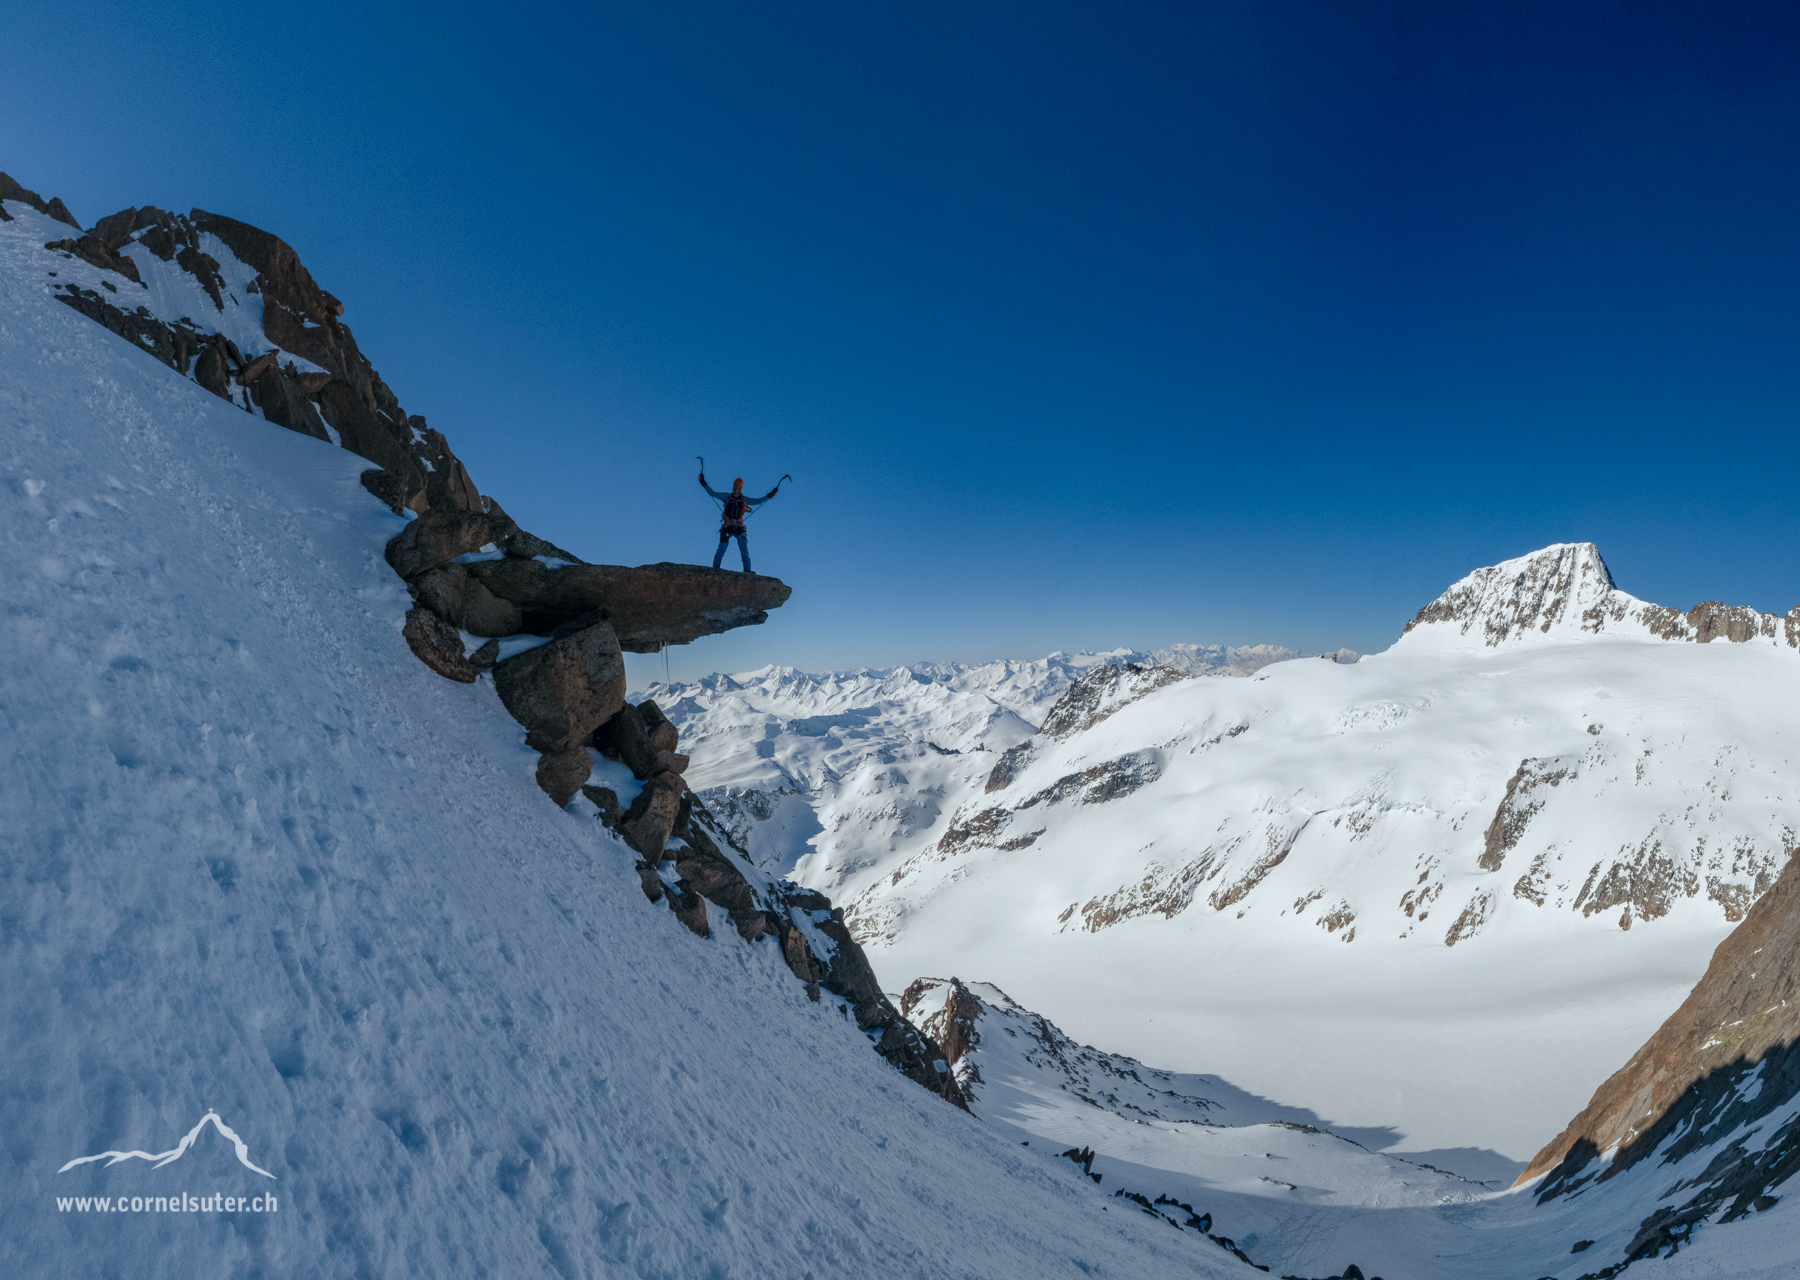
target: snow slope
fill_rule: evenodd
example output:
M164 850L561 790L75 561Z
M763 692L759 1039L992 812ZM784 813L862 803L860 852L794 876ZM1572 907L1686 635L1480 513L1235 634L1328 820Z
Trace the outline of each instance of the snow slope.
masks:
M949 968L994 982L1088 1040L1186 1072L1205 1072L1368 1133L1368 1141L1424 1154L1477 1147L1516 1163L1532 1155L1681 1000L1721 939L1794 851L1800 818L1792 728L1764 711L1800 694L1800 671L1786 619L1716 606L1684 616L1618 592L1593 548L1569 544L1472 574L1427 608L1394 648L1354 664L1284 661L1243 680L1180 680L1058 739L1042 735L1010 759L1011 781L987 790L1005 738L982 727L946 762L885 746L891 761L844 731L838 787L859 799L826 803L795 874L841 901L886 983ZM696 698L682 728L702 735L748 719ZM784 734L766 729L764 768L777 767Z
M65 232L13 202L0 235L0 518L12 568L0 624L0 929L0 1248L9 1274L355 1276L1248 1275L1235 1260L1114 1205L1077 1173L918 1089L880 1061L832 1002L810 1004L777 955L728 934L701 941L641 895L630 853L584 811L552 808L532 781L535 757L487 684L442 681L411 656L398 630L408 599L380 553L400 522L358 486L362 460L234 409L49 297L44 242ZM73 1197L261 1198L273 1193L277 1210L80 1212ZM210 1111L242 1139L254 1172L210 1122L178 1161L68 1162L108 1151L167 1152Z
M1336 1276L1352 1261L1368 1276L1511 1280L1587 1274L1622 1262L1642 1221L1687 1197L1668 1190L1693 1185L1724 1151L1741 1144L1755 1152L1795 1119L1800 1102L1726 1131L1671 1161L1674 1133L1655 1156L1612 1180L1536 1204L1540 1184L1511 1192L1503 1179L1483 1185L1431 1165L1377 1153L1352 1138L1317 1127L1317 1118L1244 1093L1214 1077L1173 1073L1076 1042L990 984L925 978L896 999L936 1039L956 1046L958 1078L990 1125L1015 1127L1023 1142L1061 1152L1076 1146L1096 1152L1091 1167L1105 1186L1179 1229L1206 1231L1277 1275ZM1648 1276L1786 1277L1800 1265L1800 1210L1782 1201L1734 1222L1702 1225L1674 1255L1635 1264Z

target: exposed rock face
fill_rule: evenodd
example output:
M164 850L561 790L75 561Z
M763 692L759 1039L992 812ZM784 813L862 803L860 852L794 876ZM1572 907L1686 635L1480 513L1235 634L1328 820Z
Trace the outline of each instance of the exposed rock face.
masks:
M1029 761L1034 751L1033 745L1029 740L1006 749L990 772L984 787L984 794L990 794L1004 789L1011 784Z
M1506 853L1518 844L1531 817L1543 808L1546 800L1540 789L1557 786L1575 771L1578 760L1559 758L1549 759L1524 759L1507 785L1506 792L1485 835L1484 850L1477 863L1483 871L1501 870Z
M103 270L113 271L133 283L142 286L142 281L135 263L128 258L122 257L95 236L85 234L80 237L47 242L44 248L67 252Z
M1717 601L1706 601L1695 606L1688 612L1686 619L1696 641L1704 644L1721 637L1735 643L1741 643L1760 637L1775 637L1778 633L1782 619L1772 614L1764 614L1744 606L1729 606Z
M253 403L262 410L266 421L321 440L329 440L329 435L316 409L305 393L291 363L286 371L274 365L273 353L268 353L245 370L241 380L249 386ZM259 370L256 364L267 361Z
M1104 664L1095 668L1073 683L1046 715L1040 731L1047 737L1059 740L1100 723L1118 711L1159 688L1190 678L1185 672L1173 667L1153 667L1127 663L1119 665Z
M1648 604L1618 590L1596 547L1590 543L1554 545L1530 555L1474 571L1418 612L1402 634L1467 637L1491 648L1535 634L1644 634L1663 640L1705 643L1721 637L1735 643L1763 640L1800 648L1800 607L1784 616L1708 600L1685 613L1664 606Z
M379 468L362 471L360 481L368 491L387 505L397 515L408 509L420 514L425 509L424 486L412 473L392 472Z
M610 625L603 620L576 620L557 632L549 642L497 663L493 669L494 684L507 711L527 729L527 745L545 754L585 747L595 729L614 715L624 703L626 680L622 655Z
M349 327L340 321L344 305L317 285L287 243L248 224L195 209L186 216L148 207L126 209L102 219L83 236L50 243L52 251L70 253L127 281L141 283L140 269L124 251L134 241L193 275L221 313L227 303L219 262L201 248L203 235L217 236L242 263L259 273L248 289L260 295L263 332L272 349L247 355L215 337L193 369L194 379L224 398L237 400L227 382L251 389L245 407L258 407L269 421L324 440L335 430L343 446L399 477L397 508L482 511L485 506L465 468L423 418L409 415L357 347ZM172 355L181 329L208 331L209 320L155 318L142 311L140 324L121 321L122 311L73 290L61 299L187 374L189 359ZM0 174L0 198L16 198L74 224L57 200L46 203ZM279 360L280 351L319 367L302 373L293 360ZM200 347L190 336L188 356ZM420 504L410 500L414 492L426 495Z
M482 496L443 436L406 411L357 346L340 301L318 286L285 241L247 224L196 209L184 217L149 207L124 210L51 248L142 285L139 265L123 251L135 241L197 279L219 313L228 301L219 260L202 251L203 236L213 235L257 275L246 291L260 295L266 350L245 353L212 325L119 305L117 284L102 282L110 296L69 285L61 300L218 396L291 430L340 444L376 465L361 474L363 486L395 512L418 515L386 547L387 560L416 598L402 631L413 653L440 675L468 684L490 669L499 697L539 754L536 782L558 806L588 794L605 822L642 856L636 869L647 898L664 902L693 933L709 938L708 902L726 913L746 941L772 936L791 969L817 1000L821 987L841 996L883 1056L911 1078L961 1106L962 1097L939 1049L895 1012L828 900L787 883L755 886L713 837L724 833L684 785L688 757L676 751L679 733L653 702L627 707L621 642L641 653L764 620L791 592L776 579L684 565L596 566L522 529L498 504ZM646 785L626 809L611 790L586 785L592 771L589 743L597 745L627 761ZM59 201L46 202L0 173L0 199L17 199L76 226ZM500 662L498 638L525 632L550 639ZM465 655L462 629L490 639L474 655ZM465 564L458 559L491 546L503 559ZM665 884L660 869L673 860L678 875Z
M1600 1086L1587 1107L1527 1167L1519 1183L1549 1174L1537 1193L1540 1202L1619 1175L1655 1155L1665 1164L1720 1141L1745 1125L1787 1109L1800 1091L1800 861L1790 861L1775 885L1751 907L1742 924L1716 949L1707 971L1680 1007L1622 1069ZM1790 1118L1765 1138L1737 1141L1714 1158L1701 1176L1677 1185L1663 1198L1670 1203L1645 1220L1626 1251L1625 1261L1647 1257L1684 1240L1696 1225L1717 1215L1725 1222L1774 1204L1772 1192L1800 1168L1800 1122Z
M930 978L916 979L903 993L900 1008L901 1013L910 1019L927 993L941 987L945 988L943 1004L926 1017L915 1021L920 1030L938 1043L953 1068L960 1068L968 1054L979 1045L981 1038L977 1025L984 1010L981 1002L959 979L952 977L946 981ZM980 1083L979 1072L970 1061L968 1071L958 1070L959 1078L969 1083Z
M522 631L546 635L569 618L602 609L608 613L624 649L641 653L657 652L666 645L689 643L700 637L766 621L768 611L787 601L792 589L776 578L668 563L636 567L586 564L552 567L539 560L510 558L469 565L471 575L496 597L518 606L523 616Z
M79 223L59 198L53 197L47 202L35 192L25 189L5 173L0 173L0 200L20 200L41 213L79 229Z

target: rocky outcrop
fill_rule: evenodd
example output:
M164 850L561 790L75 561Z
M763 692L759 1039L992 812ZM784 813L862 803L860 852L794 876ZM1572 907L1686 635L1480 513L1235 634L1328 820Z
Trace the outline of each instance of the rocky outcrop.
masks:
M900 1012L911 1020L927 994L943 987L942 1002L927 1016L915 1020L920 1030L937 1042L953 1069L960 1068L969 1054L980 1045L981 1036L977 1026L984 1010L981 1002L959 979L917 978L902 994ZM966 1071L958 1070L959 1077L971 1083L980 1083L981 1076L971 1060Z
M1051 739L1060 740L1098 724L1125 707L1160 688L1190 678L1187 673L1174 667L1125 664L1101 664L1077 679L1047 713L1040 731Z
M1800 1091L1800 861L1790 861L1777 882L1750 909L1739 927L1715 950L1709 968L1681 1006L1628 1062L1596 1091L1587 1107L1527 1167L1518 1182L1544 1178L1537 1192L1540 1203L1618 1177L1653 1157L1665 1166L1741 1132L1754 1133L1757 1120L1787 1111ZM1789 1118L1754 1142L1741 1138L1720 1150L1698 1176L1679 1183L1661 1198L1668 1203L1642 1222L1621 1262L1645 1258L1684 1240L1703 1221L1729 1221L1774 1205L1777 1191L1800 1167L1800 1121Z
M778 579L699 566L665 563L635 567L583 564L552 566L539 559L508 558L471 564L468 572L494 596L518 607L522 616L521 631L545 635L568 618L601 609L610 616L622 646L629 652L649 653L742 626L757 625L789 598L792 589Z
M46 242L44 247L49 250L67 252L103 270L112 271L140 287L144 286L135 263L128 258L122 257L95 236L85 234L77 238L66 238L61 240Z
M1526 758L1508 782L1504 795L1484 836L1484 849L1477 862L1483 871L1498 871L1502 867L1506 854L1519 843L1532 816L1541 811L1547 801L1542 788L1555 787L1577 770L1578 758L1557 758L1547 759Z
M984 793L991 794L1009 787L1034 754L1034 744L1029 741L1017 744L1003 752L988 776L984 788Z

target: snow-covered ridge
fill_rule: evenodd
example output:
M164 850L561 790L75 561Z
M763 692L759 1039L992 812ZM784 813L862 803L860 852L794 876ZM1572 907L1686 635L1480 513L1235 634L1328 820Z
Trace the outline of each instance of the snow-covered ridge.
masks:
M943 800L980 785L1004 751L1030 737L1070 690L1093 673L1155 670L1151 683L1184 676L1245 676L1303 655L1276 645L1227 647L1182 644L1151 651L1121 649L982 663L942 663L809 674L784 666L650 687L638 696L655 699L692 749L691 783L763 867L784 872L802 862L827 872L913 847L946 816ZM1108 710L1138 695L1113 691L1103 697ZM1325 657L1352 664L1359 655L1341 649ZM1146 677L1126 675L1123 688L1138 690ZM1086 714L1103 714L1098 702Z

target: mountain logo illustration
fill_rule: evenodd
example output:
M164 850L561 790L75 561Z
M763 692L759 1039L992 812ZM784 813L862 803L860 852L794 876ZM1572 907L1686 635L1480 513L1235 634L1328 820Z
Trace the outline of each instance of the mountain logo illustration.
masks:
M71 1160L57 1171L61 1173L80 1165L102 1160L108 1161L106 1167L134 1158L153 1162L153 1168L160 1168L184 1156L210 1121L219 1133L233 1144L239 1162L254 1172L272 1179L276 1176L251 1162L247 1145L233 1129L226 1125L215 1111L209 1109L173 1150L154 1154L138 1150L126 1151L110 1151Z

